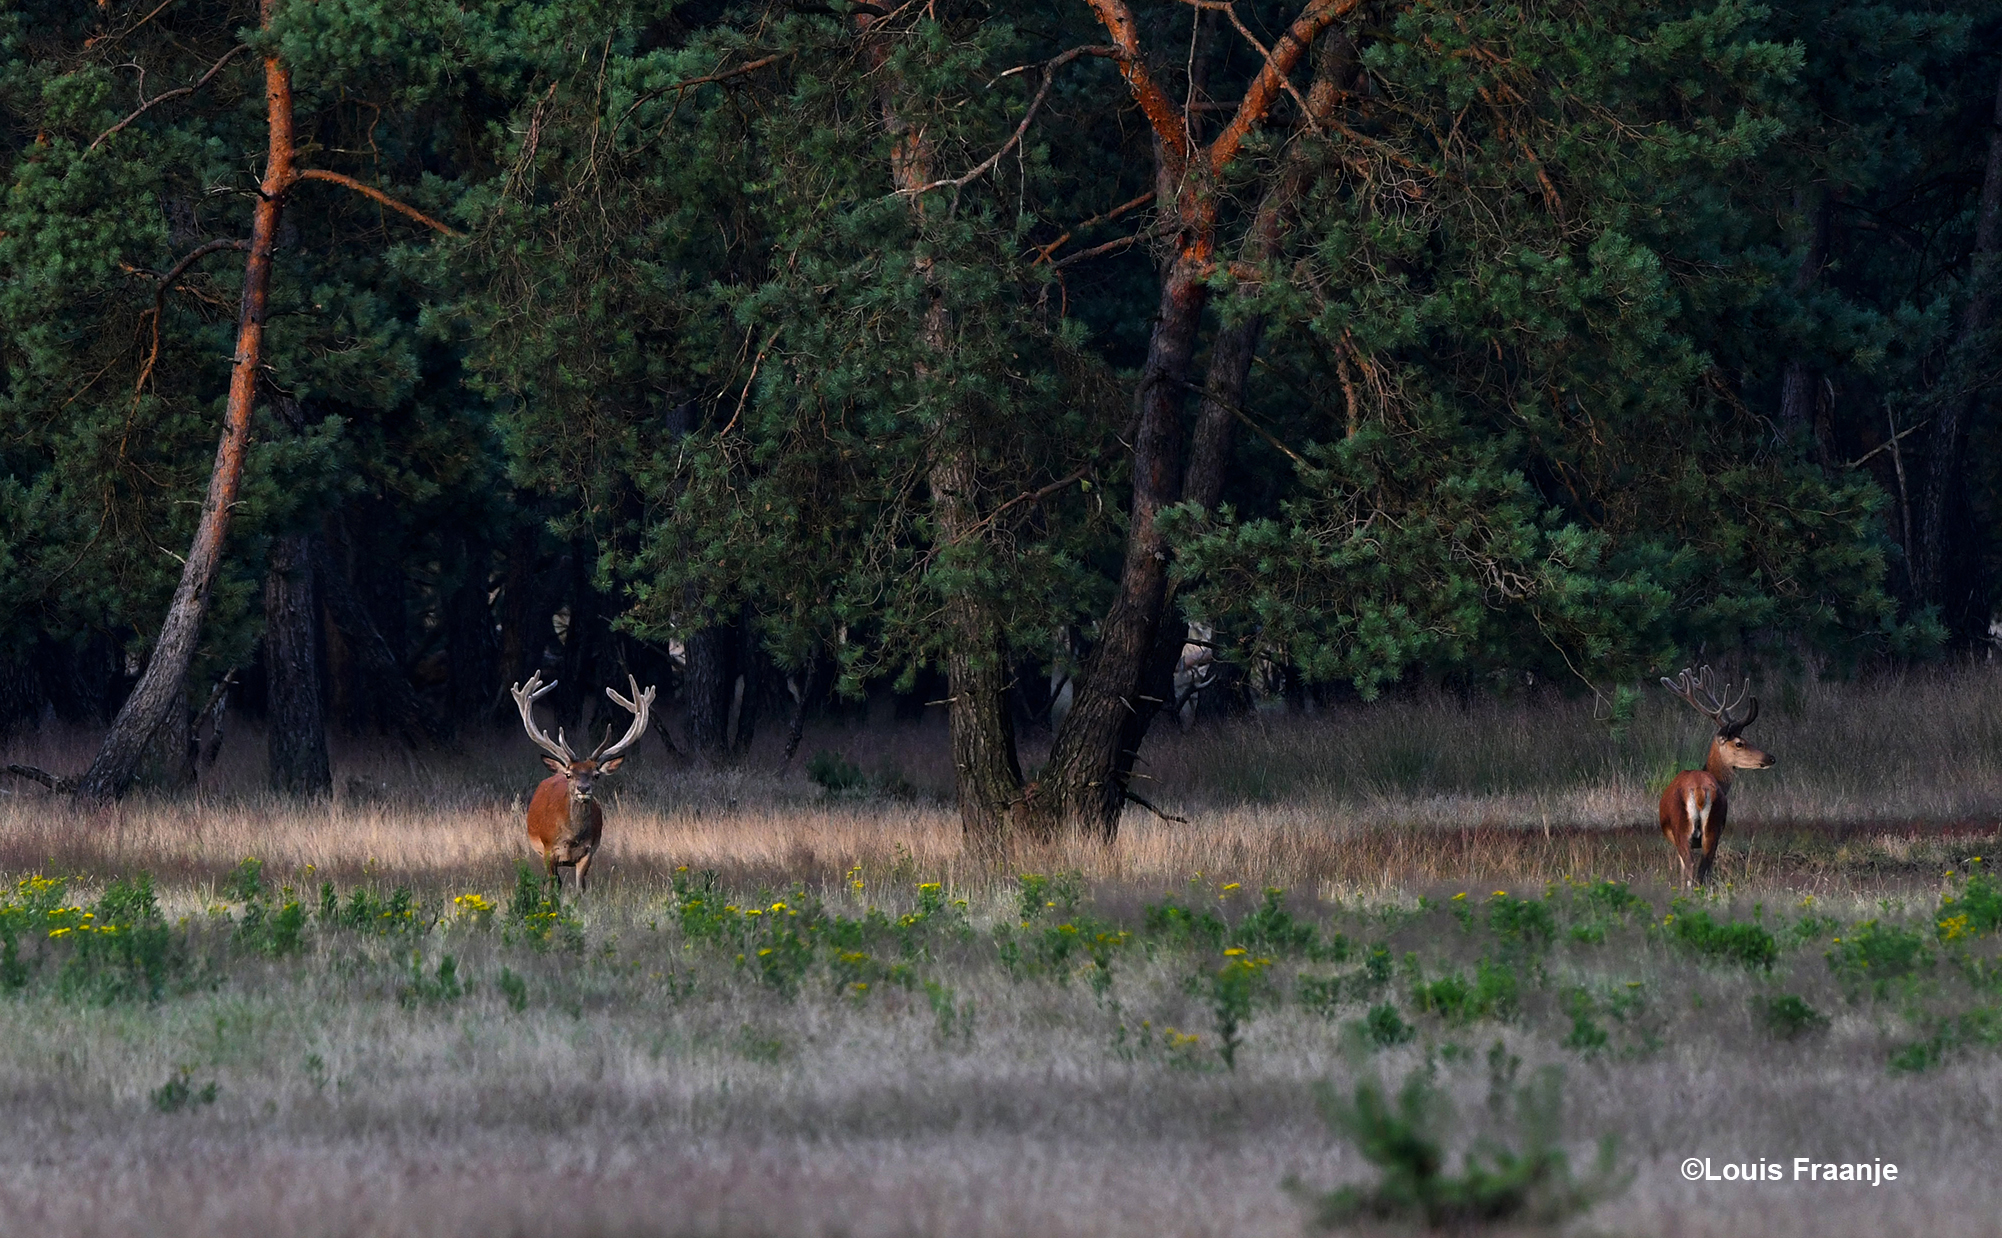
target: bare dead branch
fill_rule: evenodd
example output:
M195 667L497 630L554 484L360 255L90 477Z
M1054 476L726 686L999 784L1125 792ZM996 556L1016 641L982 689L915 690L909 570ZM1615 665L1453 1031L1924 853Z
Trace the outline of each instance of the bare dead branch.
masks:
M1123 793L1126 800L1137 804L1163 820L1180 824L1189 824L1187 818L1167 813L1139 795L1126 788Z
M1113 240L1069 256L1052 264L1053 270L1060 270L1083 261L1127 248L1147 236L1151 230L1144 230L1131 235Z
M1068 230L1055 240L1038 248L1037 257L1031 265L1037 265L1050 259L1053 252L1071 239L1074 234L1101 223L1111 222L1131 210L1154 201L1155 191L1150 190L1097 216L1091 218Z
M77 790L77 780L71 777L55 775L36 767L19 764L10 764L6 766L6 773L30 779L57 793L72 794Z
M227 250L249 250L250 242L239 239L226 239L209 242L198 247L176 262L158 281L155 293L155 304L151 311L151 343L148 356L135 383L134 400L138 399L156 366L161 344L161 325L166 295L195 262L209 255Z
M142 103L140 107L102 133L85 149L86 156L107 140L129 126L154 107L169 100L194 93L203 87L212 79L238 54L249 49L246 45L240 44L233 47L214 63L200 79L191 85L170 90Z
M1182 4L1202 10L1223 12L1240 35L1260 54L1268 68L1274 67L1273 53L1246 26L1235 11L1235 0L1178 0ZM1279 74L1279 81L1300 107L1310 126L1317 132L1322 132L1322 127L1316 113L1292 82L1288 70ZM1242 107L1242 99L1237 106Z
M1069 474L1034 491L1024 492L998 506L985 517L953 538L949 544L956 545L978 534L998 520L1008 510L1024 503L1033 505L1081 480L1093 471L1094 465L1086 464Z
M351 177L325 170L308 168L297 173L295 180L320 180L344 186L446 235L457 237L464 235L445 224L390 196Z
M1056 70L1082 56L1089 55L1118 60L1120 54L1117 48L1101 45L1089 45L1070 49L1046 62L1042 68L1042 81L1023 118L1006 142L983 162L958 178L941 179L910 188L897 190L895 194L915 196L941 188L962 188L995 167L1008 152L1018 146L1052 88ZM1010 70L1005 77L1021 70Z

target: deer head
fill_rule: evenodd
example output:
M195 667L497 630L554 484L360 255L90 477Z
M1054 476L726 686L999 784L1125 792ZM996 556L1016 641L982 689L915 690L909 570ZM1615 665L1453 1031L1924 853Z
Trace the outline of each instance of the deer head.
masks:
M1683 701L1712 721L1715 731L1710 753L1710 765L1727 769L1765 769L1776 763L1774 757L1747 744L1741 734L1758 716L1759 700L1749 695L1749 682L1740 690L1735 701L1731 700L1731 685L1723 684L1720 693L1718 680L1710 667L1705 665L1698 671L1683 669L1674 680L1664 677L1660 682ZM1735 715L1746 704L1749 697L1749 706L1741 718Z
M524 684L515 684L511 690L529 738L545 751L544 764L567 781L571 801L582 804L592 800L596 778L615 772L623 762L623 754L645 731L656 689L652 686L640 691L635 677L629 675L630 698L622 696L609 686L605 690L609 699L634 716L626 734L613 744L609 726L604 738L588 756L580 759L569 746L560 727L553 740L533 720L533 703L556 687L559 681L541 684L539 670Z

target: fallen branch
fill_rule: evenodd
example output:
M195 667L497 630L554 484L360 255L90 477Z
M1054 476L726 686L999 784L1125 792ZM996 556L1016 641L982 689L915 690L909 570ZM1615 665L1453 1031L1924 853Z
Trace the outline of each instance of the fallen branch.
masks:
M39 783L54 792L72 794L77 790L78 782L75 778L51 774L39 768L20 764L9 764L6 768L7 773L26 778Z

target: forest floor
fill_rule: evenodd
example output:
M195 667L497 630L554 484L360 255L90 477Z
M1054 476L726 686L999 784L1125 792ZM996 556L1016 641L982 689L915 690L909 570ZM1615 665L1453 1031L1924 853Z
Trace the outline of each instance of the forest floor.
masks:
M1410 1179L1436 1203L1469 1196L1463 1152L1490 1168L1489 1205L1592 1203L1565 1232L1643 1235L1992 1233L2002 1196L1992 1158L2002 1127L2002 886L1985 874L2002 856L2002 675L1984 667L1774 693L1751 733L1780 763L1740 782L1717 881L1683 898L1652 818L1654 791L1700 752L1700 720L1654 704L1615 737L1579 703L1412 700L1158 735L1147 750L1155 803L1187 824L1131 810L1114 847L1076 839L988 864L964 854L942 786L935 727L826 727L804 746L862 774L838 795L756 752L740 768L696 774L644 749L608 806L606 854L591 893L553 901L521 872L520 803L537 770L524 739L418 758L362 746L337 754L337 795L309 806L264 796L254 745L238 735L201 790L86 812L24 784L0 801L0 1230L43 1234L728 1235L1299 1234L1329 1191L1383 1178L1360 1148L1358 1097L1388 1096L1376 1142L1439 1146L1444 1166ZM78 767L78 739L17 735L0 759ZM1878 1185L1795 1179L1796 1162L1899 1167ZM1715 1172L1755 1163L1778 1181L1685 1181L1692 1156Z

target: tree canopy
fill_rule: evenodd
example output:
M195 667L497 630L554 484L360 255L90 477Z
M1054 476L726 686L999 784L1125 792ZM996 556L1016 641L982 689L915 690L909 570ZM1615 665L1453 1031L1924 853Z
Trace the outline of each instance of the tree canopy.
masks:
M234 667L253 711L313 678L338 723L444 733L494 715L504 684L545 668L565 679L571 718L616 671L674 679L690 745L720 755L748 740L755 710L887 686L945 699L970 832L1116 827L1146 728L1166 708L1193 622L1221 659L1291 688L1557 680L1629 708L1633 683L1698 652L1744 647L1851 664L1985 639L1997 573L1989 277L2002 192L1995 4L1936 4L1085 0L1024 4L276 1L75 7L25 2L0 15L0 633L0 715L108 721L153 651L210 476L270 132L266 67L289 72L294 147L314 173L285 189L244 480L174 726ZM1043 767L1022 769L1015 729L1048 725L1051 674L1071 685ZM282 626L272 576L316 564L308 618ZM272 656L279 630L303 633L312 656Z

